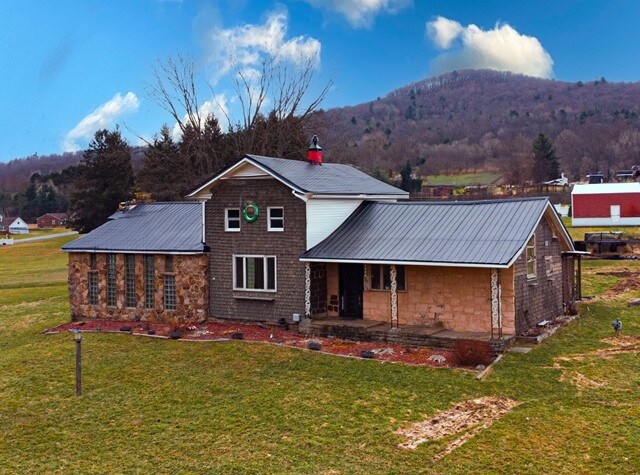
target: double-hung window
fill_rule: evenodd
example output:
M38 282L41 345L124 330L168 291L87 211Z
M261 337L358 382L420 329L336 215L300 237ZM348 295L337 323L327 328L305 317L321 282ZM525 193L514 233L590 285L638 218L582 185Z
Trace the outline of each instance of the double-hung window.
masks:
M268 207L268 231L284 231L284 208L280 207Z
M230 232L239 232L241 229L241 217L239 208L226 208L225 211L225 231Z
M371 277L370 286L372 290L391 290L391 265L371 264ZM397 291L406 291L405 272L405 267L401 265L396 265L396 273Z
M235 255L233 258L233 266L234 290L271 291L276 291L276 260L275 256L243 256Z
M526 264L527 278L531 279L536 278L537 274L537 270L536 269L537 265L536 256L536 250L535 233L531 238L527 244L526 249Z

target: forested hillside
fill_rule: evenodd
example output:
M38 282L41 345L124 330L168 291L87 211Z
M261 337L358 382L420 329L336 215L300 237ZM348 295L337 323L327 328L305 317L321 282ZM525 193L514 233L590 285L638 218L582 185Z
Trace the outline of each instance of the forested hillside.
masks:
M570 83L493 71L460 71L408 85L372 102L324 111L328 129L324 141L330 160L358 164L366 169L397 170L408 160L424 175L487 168L503 171L513 183L532 179L532 143L540 131L551 138L555 145L563 171L574 180L592 171L613 171L640 164L640 83L609 83L603 78L589 82Z

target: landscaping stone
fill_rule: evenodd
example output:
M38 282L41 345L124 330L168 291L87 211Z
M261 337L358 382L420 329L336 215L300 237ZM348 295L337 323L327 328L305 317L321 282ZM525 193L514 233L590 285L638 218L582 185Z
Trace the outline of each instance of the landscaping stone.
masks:
M630 301L629 301L627 305L630 307L636 306L640 306L640 298L636 299L634 299Z
M512 353L526 353L530 352L533 348L529 347L511 347L507 349L507 352Z

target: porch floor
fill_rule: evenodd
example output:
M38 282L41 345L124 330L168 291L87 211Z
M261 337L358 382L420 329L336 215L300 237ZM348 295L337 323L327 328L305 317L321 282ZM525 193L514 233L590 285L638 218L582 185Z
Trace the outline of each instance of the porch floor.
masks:
M472 339L485 341L491 344L496 351L502 351L514 340L514 335L504 335L500 338L492 338L490 333L470 332L463 332L446 329L439 326L423 325L402 325L395 331L390 324L377 321L361 319L339 319L322 319L312 320L311 327L311 334L318 336L334 336L347 339L369 341L380 341L418 346L441 348L451 348L456 339Z

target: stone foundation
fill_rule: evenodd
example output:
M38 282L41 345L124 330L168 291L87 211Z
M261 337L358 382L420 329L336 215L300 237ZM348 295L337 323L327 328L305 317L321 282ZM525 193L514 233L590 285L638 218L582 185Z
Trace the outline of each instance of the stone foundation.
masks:
M107 306L107 254L101 253L96 254L98 281L98 305L89 305L89 290L88 286L90 269L91 253L69 253L69 275L68 279L71 316L74 320L86 318L108 319L130 321L175 322L191 322L204 321L207 315L208 305L208 263L206 255L173 255L173 272L165 272L165 255L154 255L155 279L154 308L145 308L143 255L139 254L135 255L135 283L136 303L135 307L125 307L125 254L116 254L116 306ZM164 275L175 275L176 310L165 310L163 301Z

